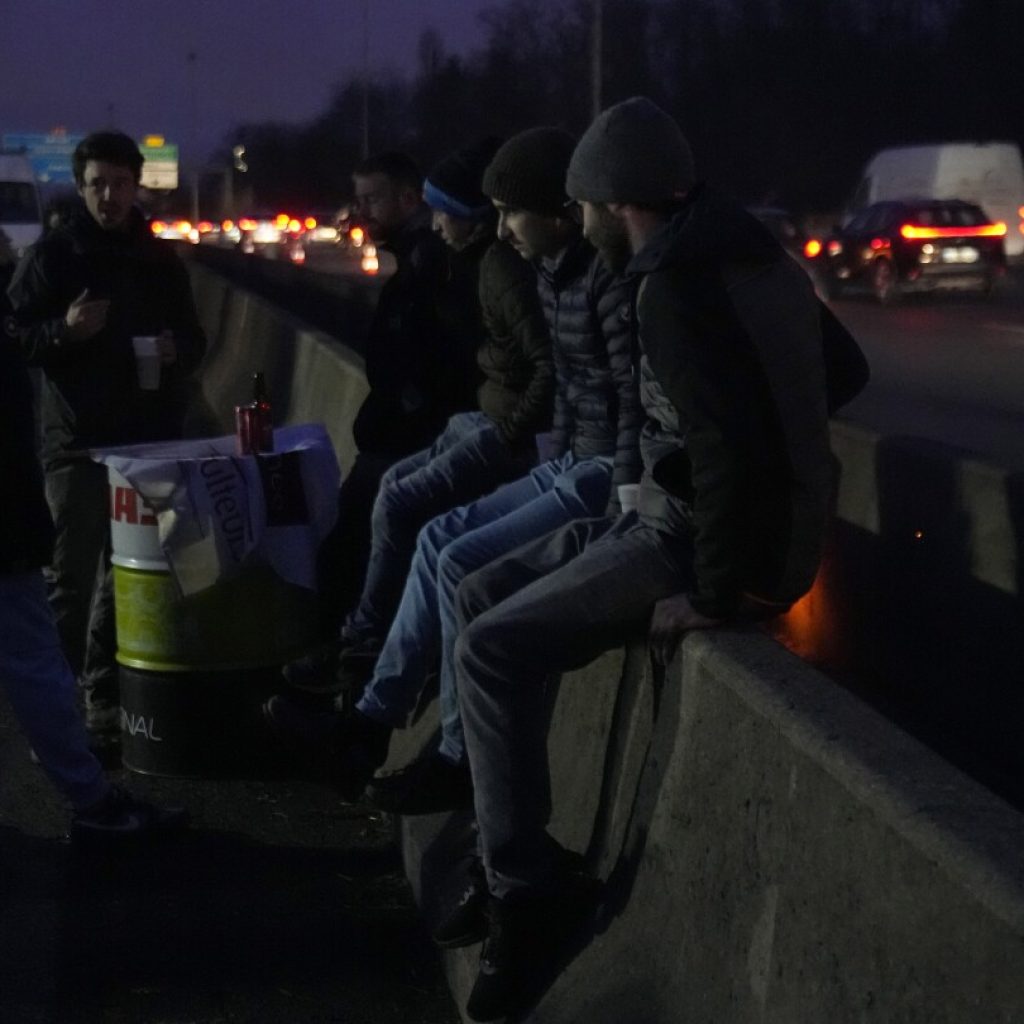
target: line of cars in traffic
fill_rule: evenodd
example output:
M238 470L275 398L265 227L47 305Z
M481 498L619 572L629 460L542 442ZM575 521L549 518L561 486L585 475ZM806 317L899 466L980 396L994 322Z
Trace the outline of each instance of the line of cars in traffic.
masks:
M201 220L194 223L184 219L152 219L149 227L156 238L201 245L211 245L236 249L245 254L286 260L299 264L305 263L308 254L319 249L340 248L360 260L361 269L367 274L377 274L379 267L377 248L359 225L353 225L343 211L339 214L294 216L287 213L248 215L220 221Z

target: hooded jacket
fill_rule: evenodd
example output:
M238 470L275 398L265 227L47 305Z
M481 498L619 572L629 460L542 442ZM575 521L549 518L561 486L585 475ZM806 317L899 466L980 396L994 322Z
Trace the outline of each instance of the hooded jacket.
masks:
M13 310L8 330L18 338L27 363L42 368L41 416L43 433L42 458L48 467L67 453L91 447L171 439L179 435L190 396L190 379L205 351L207 341L199 323L185 267L167 243L154 239L139 211L132 211L126 232L103 230L83 206L72 214L69 221L32 246L15 271L8 293ZM143 391L138 384L132 335L156 335L166 329L172 330L179 354L175 364L162 367L159 391ZM91 339L76 342L68 338L65 317L70 304L87 289L91 298L111 300L106 326Z
M714 618L734 614L745 598L787 607L811 587L820 560L833 480L828 428L829 394L820 305L805 274L751 215L728 199L698 185L678 214L631 260L629 271L644 275L638 298L638 317L649 409L657 418L659 390L678 420L667 423L662 403L659 443L645 443L646 473L640 496L640 514L659 525L687 523L693 536L695 579L690 600L696 610ZM830 383L847 397L864 383L864 379Z

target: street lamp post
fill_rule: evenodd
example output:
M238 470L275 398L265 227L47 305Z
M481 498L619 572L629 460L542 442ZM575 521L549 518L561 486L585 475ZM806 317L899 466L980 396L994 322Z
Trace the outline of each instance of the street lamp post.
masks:
M198 118L197 107L197 89L196 72L197 56L195 51L189 51L186 57L188 77L190 131L191 197L191 218L193 225L199 221L199 191L200 163L198 158L197 123Z
M592 118L596 118L602 108L602 61L603 39L603 0L592 0L593 10L591 32L591 94Z

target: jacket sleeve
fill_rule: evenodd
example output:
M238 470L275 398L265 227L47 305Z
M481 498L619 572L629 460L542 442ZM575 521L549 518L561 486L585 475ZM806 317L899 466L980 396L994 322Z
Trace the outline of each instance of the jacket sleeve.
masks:
M653 371L685 423L694 529L694 588L690 600L696 610L711 617L726 617L735 612L744 593L771 604L785 606L809 590L818 566L828 505L831 472L819 312L805 278L794 274L788 261L728 274L722 287L723 313L696 327L685 306L684 288L667 273L649 276L643 302L643 338Z
M617 488L621 484L634 483L639 480L641 473L639 434L643 421L643 413L639 395L639 379L635 362L635 285L632 281L615 276L599 261L595 259L591 291L592 303L605 344L611 383L615 393L616 444L609 511L619 512Z
M562 456L568 451L570 438L569 433L573 418L571 409L568 402L567 383L570 370L561 346L556 339L552 346L552 352L555 380L554 403L551 430L551 441L549 447L549 457L554 458Z
M496 425L505 440L512 445L533 444L533 435L548 427L551 422L554 387L554 368L551 339L537 289L536 273L527 262L514 253L510 258L514 263L502 262L497 295L492 300L483 302L483 316L488 333L494 338L505 338L507 346L519 356L526 371L527 379L516 404Z
M55 254L48 248L36 245L30 248L16 268L7 292L12 307L11 322L24 358L28 364L43 367L59 363L67 350L62 345L66 336L66 314L69 303L62 300L55 285Z
M680 291L667 274L648 275L643 285L640 324L644 348L658 382L679 413L686 432L686 459L678 461L689 470L689 480L663 481L676 494L689 494L694 519L694 585L690 601L698 612L713 617L729 617L738 607L741 585L743 450L743 416L747 398L735 383L723 338L706 337L686 328L691 319ZM655 477L662 481L661 466L655 468Z

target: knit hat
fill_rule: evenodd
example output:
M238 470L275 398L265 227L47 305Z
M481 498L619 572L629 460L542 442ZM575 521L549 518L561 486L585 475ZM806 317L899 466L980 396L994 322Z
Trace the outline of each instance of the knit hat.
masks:
M502 145L487 168L483 180L483 191L493 199L509 206L541 214L563 216L567 197L564 192L565 175L576 140L567 132L557 127L536 127L517 134Z
M481 189L481 181L486 167L501 143L500 138L489 136L458 149L440 161L428 174L423 187L424 200L431 207L459 218L469 220L485 219L493 213L493 207Z
M694 184L694 170L691 150L676 121L646 97L633 97L604 110L583 134L571 158L566 181L567 192L574 200L598 203L617 202L657 203L678 198Z

